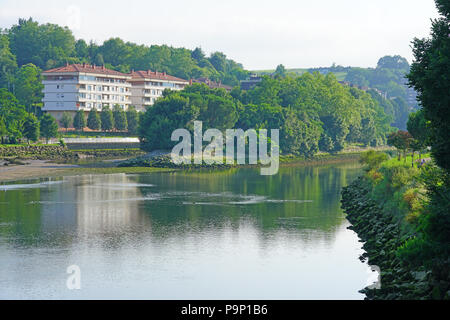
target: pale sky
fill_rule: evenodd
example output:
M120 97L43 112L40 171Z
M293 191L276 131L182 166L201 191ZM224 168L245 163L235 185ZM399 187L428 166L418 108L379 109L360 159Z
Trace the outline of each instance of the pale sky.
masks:
M221 51L250 70L275 68L280 63L290 68L329 66L334 62L346 66L374 67L381 56L399 54L412 61L410 43L413 38L428 36L431 24L429 19L439 17L433 0L242 0L110 0L106 1L88 0L0 0L0 28L8 28L17 22L19 17L31 17L41 23L53 23L69 26L77 39L93 40L99 43L112 37L117 37L140 44L164 44L192 49L199 46L206 52Z

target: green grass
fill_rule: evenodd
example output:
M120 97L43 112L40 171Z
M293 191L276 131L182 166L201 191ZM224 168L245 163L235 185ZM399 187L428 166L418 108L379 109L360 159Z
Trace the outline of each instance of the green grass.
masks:
M411 167L411 154L410 154L405 157L407 158L402 157L399 161L397 156L396 156L382 163L382 166L388 168L396 167L398 166ZM431 153L425 153L427 154L422 154L421 157L422 159L431 157ZM414 154L414 161L415 165L417 165L417 161L419 158L418 154Z

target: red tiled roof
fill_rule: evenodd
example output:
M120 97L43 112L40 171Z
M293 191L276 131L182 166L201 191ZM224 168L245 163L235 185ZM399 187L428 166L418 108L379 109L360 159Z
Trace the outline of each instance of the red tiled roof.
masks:
M145 71L133 71L128 75L132 75L132 80L147 79L163 80L172 81L178 81L187 82L187 80L186 80L169 75L165 73L156 72L150 71L152 70L149 70Z
M108 69L103 66L98 66L87 64L71 64L65 66L48 70L43 72L44 73L71 73L75 72L86 73L100 74L118 76L129 76L128 74L122 73L114 70Z

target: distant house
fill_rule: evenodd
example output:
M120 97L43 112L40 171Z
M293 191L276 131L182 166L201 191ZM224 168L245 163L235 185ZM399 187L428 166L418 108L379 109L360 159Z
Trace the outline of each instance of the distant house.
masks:
M243 90L249 90L253 88L259 83L262 81L262 77L255 74L249 76L249 78L245 80L241 80L240 83L242 91Z
M201 83L205 84L212 89L222 88L229 92L232 90L232 87L227 85L222 84L221 82L217 82L213 81L208 78L205 77L194 79L189 80L191 85L195 83Z

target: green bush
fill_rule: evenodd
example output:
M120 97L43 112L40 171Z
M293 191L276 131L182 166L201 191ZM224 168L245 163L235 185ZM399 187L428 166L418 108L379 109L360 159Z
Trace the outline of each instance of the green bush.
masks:
M365 170L368 171L379 168L382 163L387 160L388 160L388 155L384 153L371 150L368 151L361 154L360 161L361 163L366 165Z

